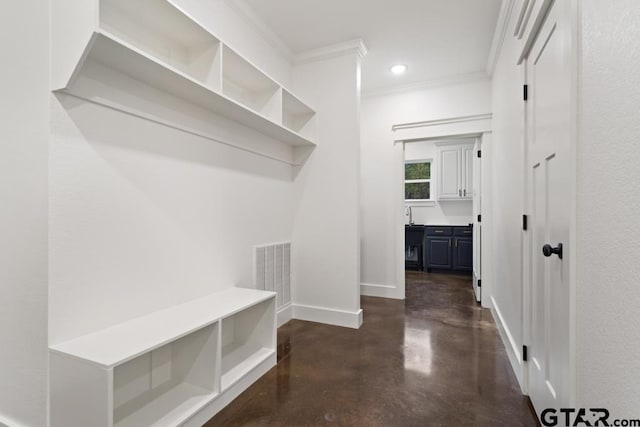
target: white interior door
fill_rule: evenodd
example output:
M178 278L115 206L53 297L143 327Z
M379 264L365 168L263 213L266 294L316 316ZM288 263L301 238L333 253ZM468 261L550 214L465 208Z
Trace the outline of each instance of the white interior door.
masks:
M570 350L569 312L570 308L569 277L569 259L572 255L572 248L568 247L570 228L569 204L570 188L570 88L571 80L569 63L570 53L570 22L564 11L568 2L555 1L527 59L527 79L529 90L529 98L527 104L527 191L529 202L530 225L529 238L530 245L529 257L531 277L530 296L530 335L528 368L530 396L538 415L546 408L560 408L569 406Z

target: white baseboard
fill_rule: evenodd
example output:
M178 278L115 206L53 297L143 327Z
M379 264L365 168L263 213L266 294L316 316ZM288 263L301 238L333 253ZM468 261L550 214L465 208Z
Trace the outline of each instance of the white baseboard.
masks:
M526 393L523 381L523 365L521 347L515 341L507 325L495 300L492 295L491 299L492 305L491 311L497 326L504 345L512 368L522 392L526 395Z
M387 298L403 300L405 299L405 295L404 290L401 290L394 286L363 283L361 283L360 287L361 295L367 296Z
M293 306L292 304L288 304L277 311L277 327L279 328L283 325L285 324L293 318Z
M363 313L362 309L355 312L331 309L322 307L295 304L292 306L293 312L293 318L295 319L346 327L357 329L362 325L363 319Z

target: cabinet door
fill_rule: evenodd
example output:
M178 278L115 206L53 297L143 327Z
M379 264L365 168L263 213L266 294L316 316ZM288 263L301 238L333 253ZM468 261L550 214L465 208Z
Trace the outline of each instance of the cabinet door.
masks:
M461 157L462 165L461 163L462 185L462 199L472 199L473 193L473 174L474 152L474 146L472 145L462 146L461 153Z
M473 244L471 238L465 238L455 237L454 240L453 270L464 271L472 271L473 265Z
M460 146L444 146L439 148L439 163L437 166L439 170L438 199L459 199L462 190L461 175L461 151Z
M447 269L451 269L453 265L452 262L452 238L440 237L428 237L426 238L425 259L425 268Z

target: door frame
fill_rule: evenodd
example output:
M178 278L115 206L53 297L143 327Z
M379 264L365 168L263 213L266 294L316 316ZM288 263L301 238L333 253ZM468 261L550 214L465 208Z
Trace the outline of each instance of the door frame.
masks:
M492 113L455 117L419 122L397 124L393 125L392 130L395 135L393 142L396 167L393 174L394 214L393 234L396 238L394 251L395 255L395 298L404 299L406 294L405 272L404 265L404 249L405 245L404 230L405 219L404 206L404 162L405 158L404 147L406 143L425 141L445 141L450 139L473 138L481 138L484 142L485 135L492 134ZM489 308L491 292L491 284L483 282L482 306Z
M580 36L581 32L579 0L569 0L565 5L565 18L569 20L570 44L570 119L568 124L570 144L569 151L569 196L568 201L570 222L568 247L571 251L568 265L569 273L569 405L575 408L577 404L577 318L576 302L577 288L577 217L578 173L577 168L579 129L578 107L579 103L579 82ZM522 282L523 286L522 299L522 327L523 345L530 345L533 328L531 313L533 284L532 257L534 251L531 230L522 230ZM528 109L524 107L524 146L522 162L525 175L523 193L524 214L529 215L531 206L530 179L528 172L528 149L530 142ZM540 23L532 31L523 47L518 65L524 67L523 84L531 83L527 74L529 57L536 38L542 29L544 20L536 19ZM521 387L525 394L529 395L529 362L523 361L521 376L522 380ZM545 0L544 13L554 4L555 0Z

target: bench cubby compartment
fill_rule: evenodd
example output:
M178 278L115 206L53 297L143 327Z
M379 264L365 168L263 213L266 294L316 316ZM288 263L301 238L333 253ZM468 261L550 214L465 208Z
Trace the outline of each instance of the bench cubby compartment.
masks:
M220 393L217 381L216 364L218 341L218 324L216 323L140 356L114 368L113 378L114 388L114 425L120 427L160 424L171 425L180 421L181 414L200 407Z
M148 314L50 347L49 353L50 369L50 427L79 427L200 426L276 364L276 293L232 287L214 294Z
M222 373L221 384L222 390L226 390L246 374L252 368L275 354L276 340L274 333L275 317L275 299L263 302L243 311L222 319L221 325L222 341Z

